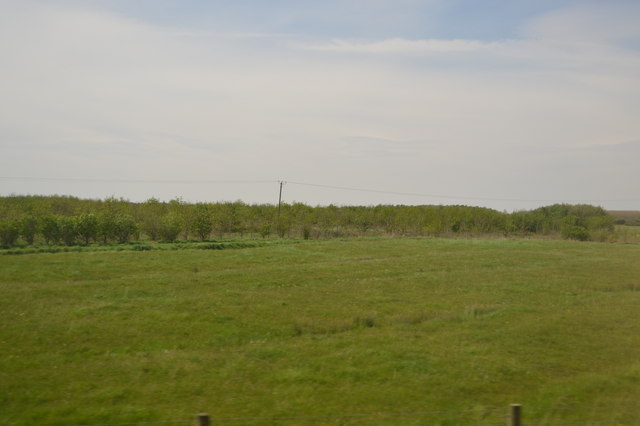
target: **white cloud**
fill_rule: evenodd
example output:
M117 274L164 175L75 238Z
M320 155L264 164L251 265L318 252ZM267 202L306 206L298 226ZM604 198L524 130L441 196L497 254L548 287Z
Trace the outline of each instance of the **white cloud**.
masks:
M455 53L464 52L479 52L491 50L498 48L501 44L493 42L483 42L475 40L441 40L437 39L419 40L411 40L400 38L392 38L378 41L360 41L337 39L325 44L300 46L300 47L312 50L351 53L401 54Z
M640 14L640 5L636 2L602 2L600 3L589 3L551 12L532 21L523 28L523 35L528 38L580 43L613 43L628 40L640 41L640 29L637 23L637 19Z
M118 177L136 179L284 179L408 192L443 193L500 198L572 198L573 187L563 186L562 173L577 173L585 183L582 197L605 198L604 182L617 183L615 164L596 166L589 156L590 170L577 171L585 152L559 153L557 148L609 144L638 139L637 118L640 114L639 55L603 37L586 45L577 35L585 25L574 25L570 36L555 31L587 11L564 12L531 24L537 38L488 43L472 40L410 40L401 38L373 41L338 40L326 43L304 44L292 37L240 37L212 31L193 33L186 29L156 27L100 10L26 1L2 6L0 25L0 97L0 166L6 175ZM387 199L336 193L291 192L292 199L310 202L430 202L423 199ZM237 194L237 188L219 188L215 194L193 187L190 194L166 193L165 199L179 194L192 199L223 199L272 200L260 189ZM159 194L140 187L132 194L125 188L124 196L143 198ZM514 208L523 206L506 204L497 207Z

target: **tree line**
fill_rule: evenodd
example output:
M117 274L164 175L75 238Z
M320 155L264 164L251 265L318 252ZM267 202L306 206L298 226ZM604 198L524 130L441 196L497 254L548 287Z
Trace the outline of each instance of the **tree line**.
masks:
M457 205L449 206L424 205L420 206L394 205L360 206L310 206L302 203L282 204L280 208L270 204L247 204L241 201L208 203L187 203L178 198L167 202L152 198L140 203L114 198L90 200L67 196L0 196L0 243L6 247L22 244L68 245L98 243L124 243L134 240L144 240L172 242L179 240L250 237L255 238L327 238L382 235L401 236L486 235L546 235L581 240L607 240L614 230L614 219L601 206L556 204L532 210L508 213L486 208Z

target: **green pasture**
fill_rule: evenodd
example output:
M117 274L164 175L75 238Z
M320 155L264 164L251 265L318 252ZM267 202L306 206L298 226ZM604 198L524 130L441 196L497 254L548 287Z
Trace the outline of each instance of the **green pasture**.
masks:
M516 239L377 239L313 240L229 250L179 250L59 252L0 256L0 425L76 425L179 421L194 424L195 413L210 412L214 424L289 425L426 425L504 424L509 403L522 403L524 422L567 424L636 424L640 416L640 245Z

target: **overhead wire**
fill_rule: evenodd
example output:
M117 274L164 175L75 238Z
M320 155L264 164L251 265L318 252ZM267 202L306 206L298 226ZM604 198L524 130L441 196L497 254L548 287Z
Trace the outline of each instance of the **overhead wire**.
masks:
M387 194L391 195L414 196L430 198L451 199L473 200L480 201L506 201L529 202L603 202L640 201L640 199L612 199L608 200L602 199L598 200L578 199L574 200L542 199L529 199L507 198L475 197L456 195L428 194L424 193L404 192L380 190L329 185L290 181L289 181L285 182L289 184L332 189L365 192Z
M226 184L245 184L268 183L275 183L280 181L274 180L175 180L153 179L128 179L106 178L65 178L10 176L0 176L0 179L7 180L47 181L87 182L126 183L143 183L176 184L199 184L204 183L211 184L215 183Z
M548 202L561 203L565 202L582 203L621 202L639 202L639 198L617 199L538 199L495 197L481 197L461 195L452 195L396 191L323 184L306 182L282 180L219 180L213 179L209 180L203 179L184 180L162 179L129 179L107 178L65 178L43 177L11 176L0 176L0 180L48 181L69 182L86 182L160 184L278 184L283 183L302 186L348 191L383 194L389 195L417 197L435 199L485 201L518 202Z

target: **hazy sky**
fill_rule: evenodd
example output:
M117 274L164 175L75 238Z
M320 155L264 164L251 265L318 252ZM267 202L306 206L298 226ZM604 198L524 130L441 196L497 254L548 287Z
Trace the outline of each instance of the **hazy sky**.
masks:
M640 209L640 5L639 1L491 0L0 0L0 194L65 194L91 198L122 197L135 201L156 197L166 200L180 196L189 201L277 202L279 180L286 181L283 200L313 204L468 204L508 210L532 208L557 202L586 202L614 209ZM368 189L381 192L350 191L336 187Z

